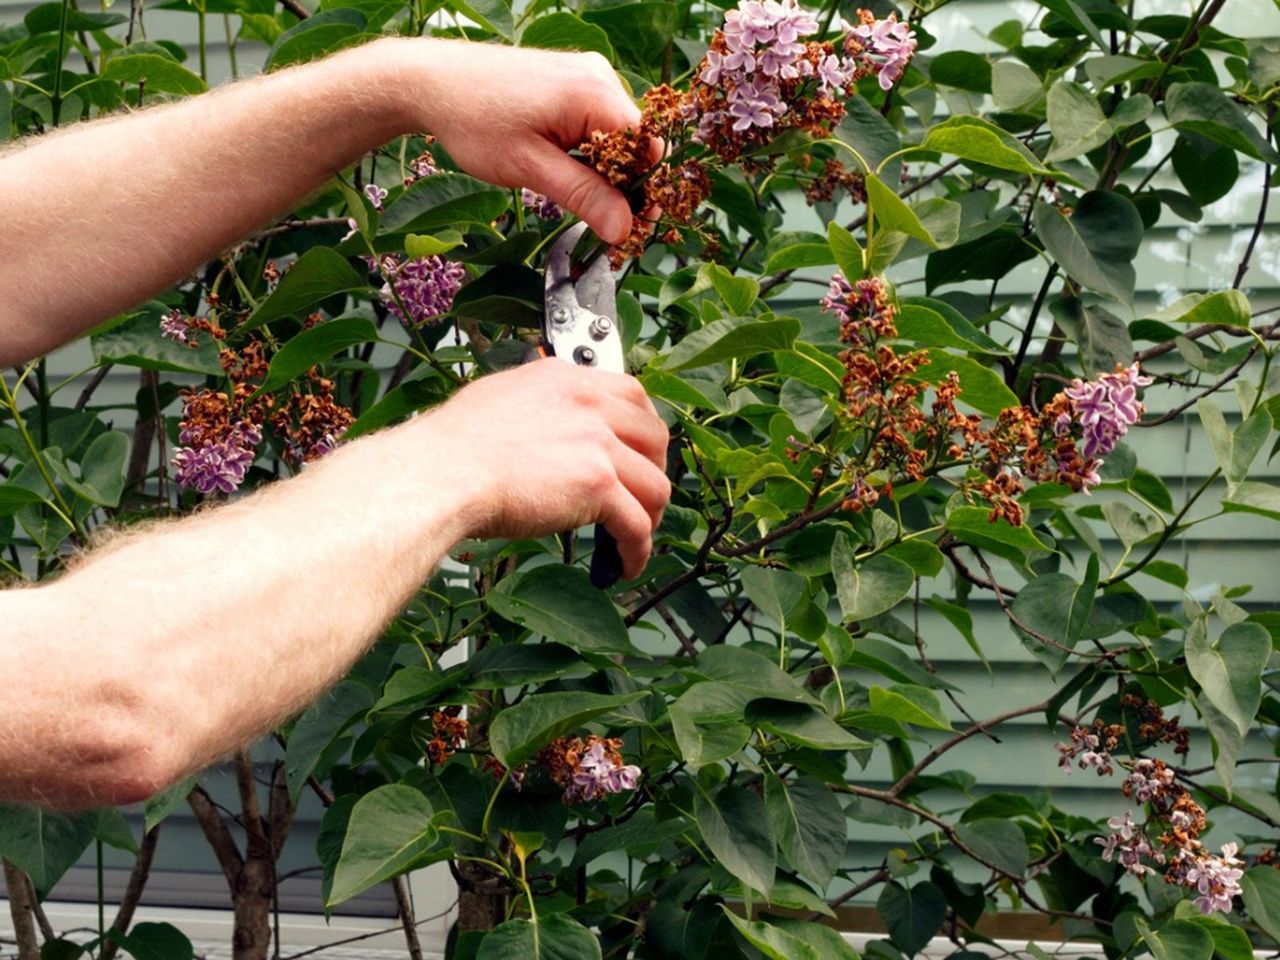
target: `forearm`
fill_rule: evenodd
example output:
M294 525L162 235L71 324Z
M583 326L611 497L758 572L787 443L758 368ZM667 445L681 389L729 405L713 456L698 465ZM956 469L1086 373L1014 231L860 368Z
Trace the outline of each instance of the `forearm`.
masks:
M284 71L164 107L67 128L0 157L0 265L0 362L9 363L47 351L114 313L128 308L185 276L260 225L281 214L361 154L409 130L411 115L405 108L403 57L386 57L386 47L400 42L387 39L313 64ZM422 49L424 67L430 59L430 49Z
M349 668L433 569L446 550L475 524L476 478L459 474L457 447L446 448L443 428L430 416L344 448L298 477L225 507L129 537L89 556L82 566L52 585L6 596L31 608L31 637L6 653L19 674L50 681L32 685L4 718L7 738L17 730L43 747L26 758L40 769L15 769L12 758L0 766L0 798L53 783L55 792L25 798L58 806L85 806L136 799L252 740L312 700Z

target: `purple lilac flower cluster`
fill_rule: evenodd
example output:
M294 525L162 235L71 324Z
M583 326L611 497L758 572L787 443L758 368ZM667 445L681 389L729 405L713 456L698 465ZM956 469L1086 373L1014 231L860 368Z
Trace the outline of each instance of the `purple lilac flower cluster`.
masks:
M563 210L553 201L544 195L535 192L527 188L522 188L521 193L522 204L525 210L531 212L540 219L553 223L560 221L563 217Z
M1109 775L1115 770L1110 750L1115 744L1116 737L1107 733L1099 723L1093 728L1077 726L1071 731L1071 743L1060 743L1055 746L1060 755L1058 766L1070 773L1075 765L1083 769L1095 769L1099 776Z
M256 448L262 439L261 429L251 424L240 424L233 427L223 440L197 446L191 445L196 439L185 429L179 434L179 442L185 445L176 448L172 460L176 483L206 495L216 492L231 494L243 483L246 473L256 457Z
M1229 913L1233 905L1233 898L1243 894L1239 881L1243 874L1240 868L1245 863L1236 856L1238 846L1234 843L1226 843L1221 848L1221 856L1200 850L1193 854L1185 853L1179 855L1174 868L1179 874L1181 884L1197 892L1196 901L1203 915L1207 915L1217 911Z
M384 255L372 264L386 280L381 292L390 312L404 322L416 325L432 322L450 310L455 296L466 278L465 268L460 264L435 255L402 261L394 255Z
M570 783L566 786L565 799L567 803L592 801L599 796L635 789L641 773L639 766L620 764L616 758L609 755L603 742L596 740L579 758Z
M1083 429L1082 455L1088 459L1103 457L1111 453L1130 427L1138 421L1145 410L1144 406L1137 398L1137 389L1151 384L1154 379L1142 375L1138 364L1134 363L1128 368L1118 367L1114 373L1104 373L1095 380L1083 381L1077 378L1064 392L1071 402L1074 418ZM1072 418L1060 415L1053 426L1060 437L1070 430Z
M379 186L375 183L369 183L364 188L364 194L376 210L383 211L383 205L388 195L389 191Z
M1155 870L1145 864L1143 860L1153 860L1162 866L1166 860L1162 852L1153 848L1144 831L1133 823L1130 811L1126 811L1123 816L1110 818L1106 823L1113 832L1102 838L1096 838L1094 842L1103 847L1102 858L1109 863L1114 858L1128 873L1140 877Z
M160 320L161 335L168 339L181 344L188 344L192 329L189 320L180 310L174 308Z
M895 14L891 14L884 20L864 20L855 26L846 24L848 35L857 41L860 48L859 57L864 60L870 71L877 74L880 87L888 92L900 78L914 55L918 44L915 35L907 23L898 21ZM853 53L851 45L846 43L846 51Z
M788 110L778 82L816 74L824 93L841 89L848 83L857 67L853 62L835 55L828 56L816 66L805 57L808 48L800 39L816 32L819 26L814 16L794 3L781 3L776 0L742 0L738 7L727 12L723 29L725 50L709 49L700 77L701 82L712 86L728 82L728 115L733 118L733 130L741 132L753 127L769 128ZM706 140L712 136L725 117L715 110L700 117L699 139Z

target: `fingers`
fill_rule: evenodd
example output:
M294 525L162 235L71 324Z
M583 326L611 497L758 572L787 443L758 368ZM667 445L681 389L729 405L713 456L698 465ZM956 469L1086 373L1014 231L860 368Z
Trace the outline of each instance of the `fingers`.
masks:
M599 236L612 243L623 243L630 233L632 216L627 200L619 190L613 187L595 170L568 155L548 141L542 141L536 148L533 167L527 177L531 188L546 195L561 206L570 210L588 223Z
M604 504L605 508L600 521L616 540L625 578L633 580L643 573L652 550L652 520L648 513L623 485L619 484L614 493Z
M613 433L628 447L640 454L651 464L665 472L670 437L667 426L657 415L656 411L647 396L643 396L643 404L637 404L628 399L606 393L601 399L601 412Z
M641 454L620 442L613 451L613 458L619 479L633 499L637 501L651 519L649 534L655 529L670 498L671 486L665 472Z

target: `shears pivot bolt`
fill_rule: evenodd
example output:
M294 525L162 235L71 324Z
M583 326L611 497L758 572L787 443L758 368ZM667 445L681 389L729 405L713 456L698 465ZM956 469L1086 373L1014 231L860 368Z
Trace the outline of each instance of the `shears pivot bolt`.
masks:
M589 326L589 333L592 339L599 341L604 340L613 330L613 321L608 317L602 315L596 317Z
M579 346L574 349L573 358L578 365L587 366L594 366L597 358L594 350L586 346Z

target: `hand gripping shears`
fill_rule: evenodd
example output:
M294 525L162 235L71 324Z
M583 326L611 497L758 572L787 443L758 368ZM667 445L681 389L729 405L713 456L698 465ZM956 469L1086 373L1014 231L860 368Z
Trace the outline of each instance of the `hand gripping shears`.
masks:
M551 247L546 262L544 311L541 342L537 352L542 356L552 356L577 365L619 373L625 373L624 351L617 320L616 285L607 257L598 254L584 266L573 262L573 251L587 229L585 222L566 229ZM595 546L590 563L590 582L599 589L608 589L621 577L622 567L616 539L598 522L594 532Z

